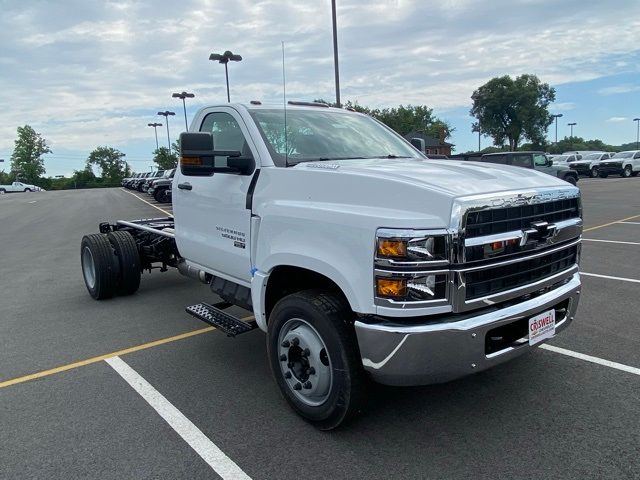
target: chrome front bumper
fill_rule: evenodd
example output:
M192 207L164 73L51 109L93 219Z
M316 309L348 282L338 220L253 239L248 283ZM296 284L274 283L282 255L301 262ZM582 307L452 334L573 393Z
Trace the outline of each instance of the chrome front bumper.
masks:
M528 318L550 309L564 301L569 300L565 318L556 318L556 334L565 329L574 318L577 309L581 286L579 273L575 273L567 283L541 295L514 305L458 320L454 317L441 319L438 323L418 325L408 325L354 322L363 365L376 382L391 385L421 385L445 382L469 374L487 369L531 350L528 342L520 342L488 355L485 352L485 337L490 330L524 318Z

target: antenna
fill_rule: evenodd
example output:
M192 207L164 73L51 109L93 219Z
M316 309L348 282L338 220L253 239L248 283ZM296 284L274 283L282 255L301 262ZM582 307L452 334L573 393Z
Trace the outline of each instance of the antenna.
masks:
M285 64L285 45L283 40L282 43L282 66L283 88L283 94L284 116L284 128L285 150L285 167L288 167L288 149L287 126L287 112L286 89Z

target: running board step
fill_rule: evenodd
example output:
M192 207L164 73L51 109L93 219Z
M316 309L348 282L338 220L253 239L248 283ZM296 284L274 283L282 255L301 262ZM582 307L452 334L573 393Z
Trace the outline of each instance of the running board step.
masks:
M224 332L231 337L253 330L257 325L254 323L249 323L235 317L212 305L203 302L198 304L193 305L186 308L186 312L198 319ZM229 305L224 303L220 305L224 308Z

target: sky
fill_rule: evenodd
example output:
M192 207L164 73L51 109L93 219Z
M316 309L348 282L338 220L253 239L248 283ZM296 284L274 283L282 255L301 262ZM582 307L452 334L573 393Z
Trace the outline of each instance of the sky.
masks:
M88 153L101 144L120 149L135 171L148 171L156 140L148 122L165 122L155 112L168 109L177 112L169 124L172 141L185 129L182 104L170 94L186 90L197 95L186 104L189 119L202 106L227 102L223 66L208 60L209 53L230 50L243 56L242 62L229 64L232 101L282 103L282 41L286 46L287 100L335 99L330 0L184 0L180 1L0 0L0 160L0 169L8 169L17 127L28 123L46 138L53 152L45 156L46 175L66 175L83 168ZM341 97L369 107L393 107L401 104L426 105L455 128L450 140L458 153L477 148L478 136L471 132L470 97L475 89L497 75L535 74L556 89L556 100L550 111L564 114L558 124L558 138L569 134L568 122L576 122L574 135L619 144L636 140L636 126L632 119L640 116L640 1L636 0L490 0L337 0ZM166 129L158 130L160 145L166 145ZM481 138L483 148L491 144L490 138ZM549 139L554 139L555 129L549 128Z

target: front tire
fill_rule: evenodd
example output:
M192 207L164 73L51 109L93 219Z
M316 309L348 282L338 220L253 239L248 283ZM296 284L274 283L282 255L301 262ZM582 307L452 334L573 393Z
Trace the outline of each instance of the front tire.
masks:
M286 296L276 304L269 318L267 345L269 360L273 375L283 395L291 407L306 420L322 430L334 429L357 414L361 409L364 402L367 381L362 366L354 330L351 322L353 315L346 300L338 294L317 290L306 290Z
M123 231L115 231L107 233L107 237L116 255L119 266L117 293L123 296L134 294L139 288L141 275L141 265L140 258L136 242L130 233Z
M632 176L632 168L630 165L626 165L621 174L621 177L626 178L628 178Z
M591 168L590 173L590 177L593 178L597 178L599 175L599 170L597 166L595 166Z
M113 250L106 236L102 234L91 234L83 237L81 244L81 261L84 280L88 291L92 298L99 300L107 299L115 296L117 285L117 260L114 255Z
M577 180L575 177L571 176L567 176L566 178L565 176L565 181L569 183L574 186L578 185L577 184Z
M608 177L608 173L604 172L599 172L600 179L601 178L606 178Z
M6 194L6 190L3 188L1 189L0 190L0 195L2 195Z

